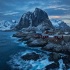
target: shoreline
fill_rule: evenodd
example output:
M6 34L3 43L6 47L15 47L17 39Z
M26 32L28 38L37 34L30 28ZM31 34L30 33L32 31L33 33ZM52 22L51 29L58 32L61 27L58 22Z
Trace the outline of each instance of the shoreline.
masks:
M33 36L34 34L33 35L28 33L27 34L23 33L18 34L19 32L13 35L13 37L15 37L19 38L18 42L19 41L23 43L23 41L27 41L23 44L28 44L26 45L32 48L37 47L39 48L40 46L41 50L54 52L58 53L62 53L67 54L69 55L70 51L69 52L70 47L69 49L69 44L70 42L66 42L66 44L63 39L58 41L56 41L57 39L54 41L53 39L51 40L52 39L48 40L50 39L37 38L36 38ZM59 43L59 41L60 41L60 42Z
M57 68L57 70L62 69L63 70L62 68L66 67L66 70L70 69L70 67L68 66L69 65L69 62L70 60L69 60L70 56L68 54L62 53L61 52L49 51L49 50L45 50L43 49L44 48L43 46L42 47L40 46L39 48L38 45L37 45L34 47L34 46L32 46L30 47L28 44L28 43L32 42L35 38L34 39L32 39L33 37L32 36L30 37L30 34L29 37L27 37L28 35L25 36L25 35L23 37L21 37L21 33L19 37L18 36L14 36L20 39L20 40L18 40L18 42L21 41L23 43L24 41L28 41L23 44L27 44L26 46L25 46L26 48L30 48L31 50L36 50L36 51L39 51L39 53L46 53L46 56L49 56L49 58L48 58L50 61L54 61L54 63L51 63L51 64L47 65L44 68L50 69L51 68L51 69L54 68L54 69ZM20 63L19 65L16 66L17 67L18 66L18 68L21 67L22 69L23 70L23 64ZM22 53L22 56L21 55L19 55L19 58L21 58L21 57L26 57L23 55L24 52ZM18 56L16 56L16 60L19 62L21 61L22 62L24 61L24 59L22 61L21 60L20 61L17 59ZM32 57L32 55L31 55L32 53L28 53L30 55L30 57ZM31 61L31 59L29 61L25 62L25 64L28 62L30 64L29 61ZM11 59L12 62L15 58L13 58L13 60ZM36 38L36 40L40 38ZM42 69L42 70L46 70L46 69ZM26 56L28 57L27 53ZM62 65L60 64L62 62ZM39 40L40 42L41 40ZM60 67L60 65L62 66ZM63 67L63 65L65 66ZM34 42L34 43L36 43ZM23 47L23 45L22 46ZM18 64L16 63L16 64ZM54 66L52 67L52 66ZM33 51L32 51L33 52ZM18 54L17 55L18 55Z

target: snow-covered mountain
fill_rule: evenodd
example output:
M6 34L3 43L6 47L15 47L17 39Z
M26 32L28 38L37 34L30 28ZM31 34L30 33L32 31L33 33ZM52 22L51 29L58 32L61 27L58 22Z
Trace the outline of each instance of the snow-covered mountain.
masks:
M32 25L32 26L36 26L35 27L43 23L43 22L47 24L46 25L50 26L52 29L52 23L50 21L48 16L46 12L38 8L35 8L34 12L28 12L22 15L22 16L17 26L16 27L17 30L21 30L23 28L27 28Z
M70 31L70 28L64 21L60 20L53 19L51 20L53 27L54 25L55 29L58 29L64 31Z
M12 30L16 25L17 24L15 20L9 21L4 20L0 21L0 30L4 31L7 30Z
M50 20L46 12L38 8L35 8L34 12L28 12L22 15L22 16L19 22L16 26L15 28L16 30L20 30L24 28L26 28L30 27L28 28L33 27L37 27L37 30L42 31L46 29L57 29L61 31L70 31L70 27L64 22L63 21L54 19Z

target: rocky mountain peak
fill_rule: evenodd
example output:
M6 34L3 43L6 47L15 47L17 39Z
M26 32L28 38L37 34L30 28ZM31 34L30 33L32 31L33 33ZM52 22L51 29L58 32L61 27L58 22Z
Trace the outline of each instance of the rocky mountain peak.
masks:
M35 8L34 12L30 12L30 11L22 15L21 19L20 20L20 21L16 27L16 29L20 30L20 29L29 27L30 25L35 26L35 27L39 25L46 20L46 24L50 24L49 25L51 24L52 25L50 21L46 12L38 8Z
M41 18L44 18L42 17L47 18L48 18L48 16L46 12L38 8L35 8L35 11L33 12L35 16L37 16Z
M44 11L38 8L35 8L34 13L44 12Z

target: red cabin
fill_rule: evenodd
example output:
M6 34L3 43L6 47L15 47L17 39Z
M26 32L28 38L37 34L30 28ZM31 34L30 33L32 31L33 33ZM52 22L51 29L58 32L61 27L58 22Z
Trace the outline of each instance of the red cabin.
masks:
M43 39L45 39L49 38L49 36L42 36Z
M62 40L63 38L63 36L54 36L55 39Z

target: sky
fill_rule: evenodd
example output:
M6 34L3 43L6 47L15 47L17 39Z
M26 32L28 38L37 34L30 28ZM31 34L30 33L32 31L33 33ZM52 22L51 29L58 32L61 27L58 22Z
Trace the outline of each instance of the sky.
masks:
M28 11L32 11L33 12L35 8L40 8L45 11L46 11L50 19L60 19L64 21L68 24L70 25L70 0L0 0L0 20L13 20L14 19L19 21L22 15Z

